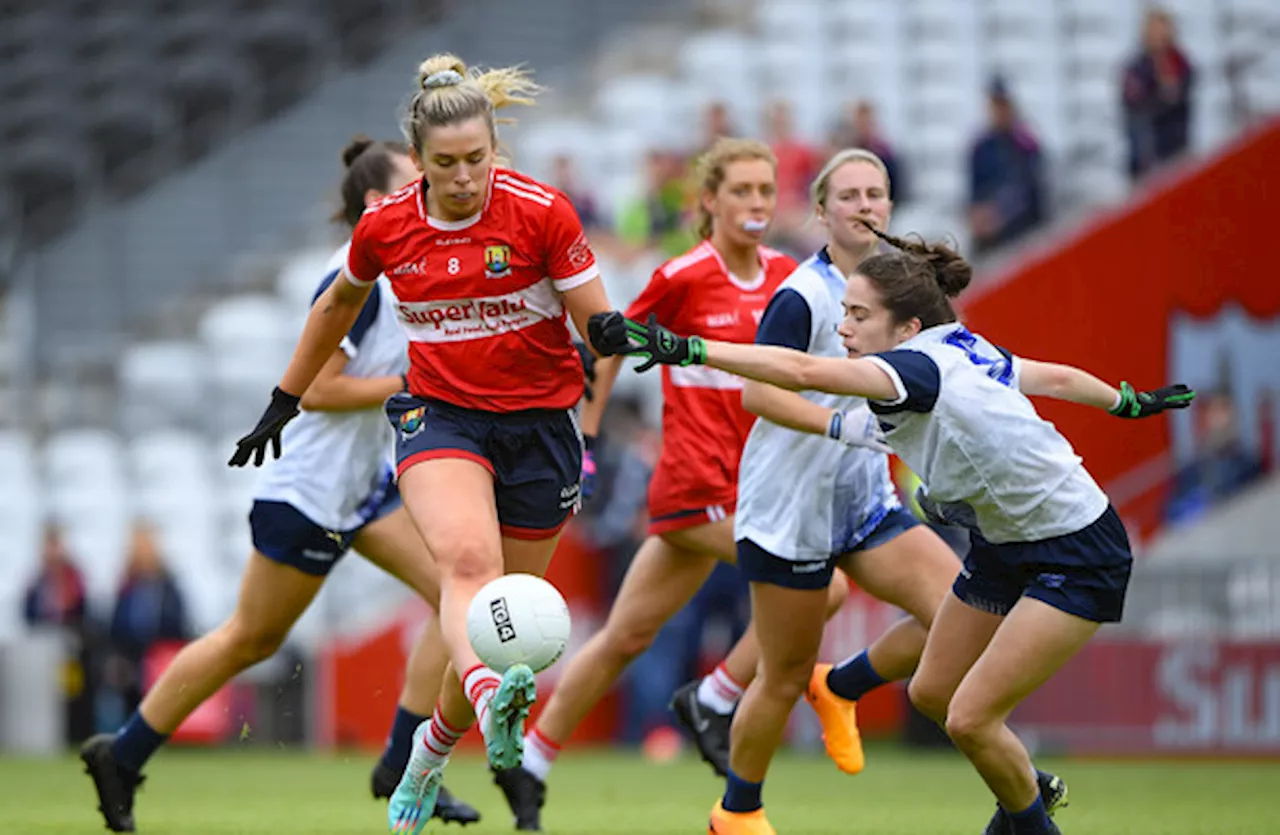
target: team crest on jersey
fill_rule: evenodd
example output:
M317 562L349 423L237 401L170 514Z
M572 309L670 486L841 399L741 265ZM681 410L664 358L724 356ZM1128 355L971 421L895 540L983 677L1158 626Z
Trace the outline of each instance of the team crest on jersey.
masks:
M404 413L400 416L399 423L401 434L406 440L412 438L422 431L424 423L425 411L425 407L418 407Z
M485 274L486 278L501 278L511 275L510 247L506 245L491 245L485 247L484 256L486 270Z

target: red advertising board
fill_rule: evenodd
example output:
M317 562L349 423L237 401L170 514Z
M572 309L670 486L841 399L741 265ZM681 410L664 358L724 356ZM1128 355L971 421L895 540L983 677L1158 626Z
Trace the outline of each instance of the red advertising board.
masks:
M1092 643L1017 709L1010 721L1028 744L1046 750L1099 755L1280 756L1280 643L1161 641L1124 641L1101 639Z

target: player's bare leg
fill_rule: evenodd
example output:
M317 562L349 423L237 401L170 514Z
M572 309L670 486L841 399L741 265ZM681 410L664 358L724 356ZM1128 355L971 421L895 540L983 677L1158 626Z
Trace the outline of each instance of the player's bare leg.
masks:
M1026 749L1005 722L1011 711L1074 656L1097 631L1099 624L1065 613L1031 597L1023 597L1017 602L952 696L947 712L946 729L955 744L973 764L1011 820L1024 814L1042 821L1046 831L1053 831L1047 821L1052 799L1044 796Z
M799 590L754 581L751 585L752 609L755 617L762 653L757 675L748 687L733 719L729 774L724 798L712 813L724 816L754 816L762 808L761 789L770 761L780 743L791 711L808 684L819 650L825 613L821 602L827 590Z
M407 764L415 729L429 717L439 697L448 657L437 615L433 612L411 649L407 662L403 685L386 747L371 776L371 790L374 798L390 798ZM405 509L401 507L364 527L353 539L353 548L364 557L416 591L436 611L439 606L439 572L434 557L427 548ZM441 784L433 815L445 822L472 823L480 820L479 812L472 806L456 798Z
M876 686L906 678L918 665L930 624L961 567L953 551L929 529L917 525L878 546L844 556L839 562L864 591L909 613L913 617L896 623L863 652L836 666L817 664L805 695L821 720L827 753L841 770L855 775L866 765L856 721L856 702Z

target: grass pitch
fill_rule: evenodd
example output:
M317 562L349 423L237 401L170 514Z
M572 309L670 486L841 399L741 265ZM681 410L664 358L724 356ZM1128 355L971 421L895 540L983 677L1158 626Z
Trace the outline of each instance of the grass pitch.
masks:
M340 835L386 832L385 807L368 796L369 755L320 755L252 750L164 751L152 762L135 810L142 835L214 835ZM856 778L843 775L821 756L787 755L777 761L765 789L766 808L779 835L920 835L978 835L993 809L993 800L957 753L909 753L893 745L870 749L867 770ZM1071 805L1056 818L1067 835L1257 835L1280 832L1280 763L1136 762L1044 760L1037 764L1061 774L1069 782ZM543 823L548 835L635 835L706 832L707 813L723 787L706 766L688 756L660 766L629 752L567 752L552 773ZM16 835L103 833L92 787L77 758L50 759L0 758L0 832ZM446 784L482 810L484 821L465 830L432 822L427 832L484 835L514 831L504 803L480 759L461 756L450 765Z

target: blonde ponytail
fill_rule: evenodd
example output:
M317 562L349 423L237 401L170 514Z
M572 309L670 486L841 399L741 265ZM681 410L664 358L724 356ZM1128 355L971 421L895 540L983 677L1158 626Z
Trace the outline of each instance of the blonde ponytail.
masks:
M486 70L470 68L457 56L447 53L432 55L420 64L417 77L417 90L408 105L403 127L406 138L414 148L422 149L429 128L453 124L477 117L486 119L495 148L498 142L496 124L514 121L495 119L495 110L515 105L535 105L535 97L543 88L534 81L528 71L520 67L495 68Z

